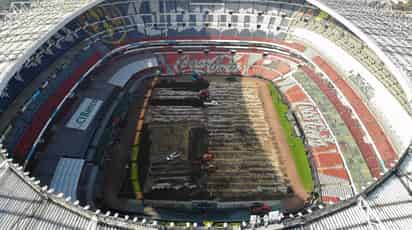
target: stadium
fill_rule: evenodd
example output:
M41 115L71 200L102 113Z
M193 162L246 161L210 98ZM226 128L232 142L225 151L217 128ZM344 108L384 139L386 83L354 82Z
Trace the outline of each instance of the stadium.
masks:
M412 229L412 3L407 1L374 0L44 0L16 1L0 1L0 229L348 229Z

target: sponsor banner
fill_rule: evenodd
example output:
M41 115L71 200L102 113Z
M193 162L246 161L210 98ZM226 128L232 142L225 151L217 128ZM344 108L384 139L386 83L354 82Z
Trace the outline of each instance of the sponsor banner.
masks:
M194 53L192 54L186 54L182 55L176 54L170 54L166 55L166 62L172 69L175 73L191 73L192 71L196 71L200 73L205 73L232 74L240 74L242 69L240 64L235 60L239 59L235 56L223 54L210 54L206 55L202 53Z
M103 101L97 99L85 98L82 102L77 110L66 125L66 127L76 129L82 130L86 130L90 124L93 120L99 109L103 103Z

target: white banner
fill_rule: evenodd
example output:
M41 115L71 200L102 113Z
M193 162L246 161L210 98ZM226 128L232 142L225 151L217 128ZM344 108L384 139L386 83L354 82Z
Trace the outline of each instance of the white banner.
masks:
M131 63L119 69L112 77L109 81L110 84L121 87L123 88L130 79L131 78L132 78L134 74L143 70L146 69L158 66L158 63L156 58L146 58L148 59L139 60Z
M77 110L66 125L66 127L76 129L82 130L86 130L91 122L94 118L97 113L103 102L102 100L87 98L85 98L82 102Z

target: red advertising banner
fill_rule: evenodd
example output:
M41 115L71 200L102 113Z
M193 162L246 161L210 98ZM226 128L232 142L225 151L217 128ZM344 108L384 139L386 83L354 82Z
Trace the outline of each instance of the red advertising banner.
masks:
M236 61L239 55L217 54L191 53L193 54L169 54L165 55L166 63L171 70L176 74L181 73L190 73L194 71L201 73L212 73L228 75L231 74L242 74L242 67Z

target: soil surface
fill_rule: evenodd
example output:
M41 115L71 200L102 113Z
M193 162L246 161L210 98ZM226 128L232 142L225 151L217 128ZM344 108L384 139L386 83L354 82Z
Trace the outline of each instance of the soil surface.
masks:
M241 81L257 82L259 88L258 93L265 111L264 118L268 124L271 138L270 144L272 144L274 149L279 149L274 153L280 162L280 169L286 177L289 184L294 194L282 199L282 208L286 211L301 209L305 201L309 198L309 194L305 191L298 175L297 170L282 127L281 127L278 115L272 103L272 99L267 86L268 81L254 78L242 78ZM125 205L125 201L117 197L124 181L125 175L129 169L125 168L130 155L130 147L133 141L132 135L135 129L135 124L137 120L137 115L141 107L141 100L137 100L131 104L128 115L128 121L126 127L122 130L120 140L119 149L112 154L111 162L106 165L104 179L104 194L105 204L111 208L118 209ZM207 77L211 80L222 81L225 77Z
M283 205L285 209L292 210L298 207L302 207L302 202L306 201L310 196L305 190L301 181L299 177L295 163L293 159L291 151L289 147L282 127L277 113L273 105L271 96L267 86L267 80L254 79L260 86L259 95L263 104L265 111L265 118L269 124L271 128L272 135L276 136L274 137L275 141L280 150L280 157L286 167L283 167L289 180L290 180L290 185L295 193L296 197L295 199L286 199ZM280 133L283 135L278 135Z

